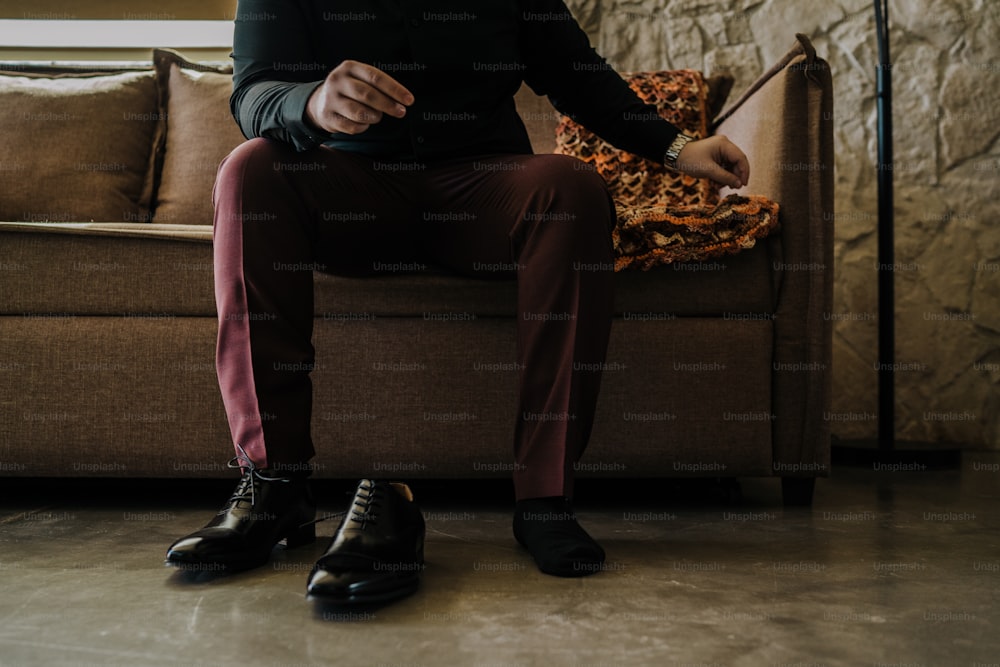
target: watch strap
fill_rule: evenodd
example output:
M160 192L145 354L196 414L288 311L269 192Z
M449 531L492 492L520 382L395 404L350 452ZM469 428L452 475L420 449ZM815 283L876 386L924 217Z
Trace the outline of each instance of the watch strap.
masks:
M664 157L664 164L671 169L677 169L677 160L681 151L686 144L695 140L695 137L681 132L676 137L666 151Z

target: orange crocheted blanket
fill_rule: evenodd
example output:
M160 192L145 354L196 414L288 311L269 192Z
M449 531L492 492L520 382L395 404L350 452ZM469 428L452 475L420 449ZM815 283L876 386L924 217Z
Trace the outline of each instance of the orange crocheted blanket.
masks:
M557 153L572 155L593 166L606 181L616 205L618 220L613 236L616 253L616 271L631 268L649 269L656 265L688 261L703 261L747 249L778 227L778 204L760 196L729 195L720 201L716 189L709 181L688 176L614 148L566 116L556 129ZM626 75L626 79L642 100L656 106L660 115L688 134L700 139L707 135L707 84L701 73L695 70L660 71Z
M648 270L655 265L689 261L702 261L737 252L753 247L758 239L763 238L777 228L779 207L776 203L760 196L730 195L714 206L632 206L616 205L618 220L612 236L616 254L615 271L633 268Z

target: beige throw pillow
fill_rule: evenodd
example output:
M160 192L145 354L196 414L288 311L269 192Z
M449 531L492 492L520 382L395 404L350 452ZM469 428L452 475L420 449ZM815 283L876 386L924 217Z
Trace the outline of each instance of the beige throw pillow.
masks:
M226 72L189 62L172 51L158 50L153 54L158 76L166 127L160 152L162 160L153 221L157 223L192 224L211 224L213 219L212 193L218 165L233 149L245 140L230 112L229 99L232 88L232 75Z
M152 154L158 123L157 91L153 72L125 72L109 75L80 75L60 76L0 74L0 180L0 221L74 222L148 222L153 185Z

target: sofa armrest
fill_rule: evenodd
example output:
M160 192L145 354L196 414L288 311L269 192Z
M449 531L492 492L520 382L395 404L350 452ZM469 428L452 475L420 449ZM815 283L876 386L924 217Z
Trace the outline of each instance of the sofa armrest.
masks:
M772 392L774 408L775 474L818 471L776 467L802 465L829 466L829 424L823 412L829 411L832 337L829 313L832 309L834 269L832 81L829 65L818 57L805 35L798 35L795 47L746 91L715 123L714 133L726 135L748 154L752 176L745 192L767 196L780 204L781 232L771 243L777 297L774 316L775 344Z

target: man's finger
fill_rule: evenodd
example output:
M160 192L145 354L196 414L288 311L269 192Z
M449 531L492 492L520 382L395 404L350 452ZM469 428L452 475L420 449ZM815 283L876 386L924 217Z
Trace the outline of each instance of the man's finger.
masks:
M398 117L405 115L406 108L398 102L389 97L365 81L353 78L348 78L340 93L340 97L347 102L354 111L359 111L363 109L369 109L381 116L383 113Z
M745 154L733 143L726 139L721 145L721 158L720 163L727 166L729 171L739 179L740 183L737 187L741 187L749 182L749 163Z
M347 117L339 113L330 111L328 115L328 126L331 132L342 132L346 134L358 134L367 130L371 123L357 121Z
M740 183L739 187L746 185L749 181L749 162L745 155L738 149L736 149L738 154L735 159L731 160L729 166L729 170L739 179Z
M724 136L717 135L706 139L692 141L682 148L677 160L677 168L684 173L700 178L708 178L717 183L737 190L747 184L749 177L749 162L741 150Z
M398 104L405 106L413 104L415 98L409 90L395 79L383 71L366 64L354 61L349 61L348 72L352 77L368 84Z
M342 96L342 101L336 106L336 113L341 116L355 122L370 125L379 122L382 118L383 112L367 103L359 101L355 98L346 96Z
M720 166L716 165L707 176L719 184L735 189L740 189L743 185L742 179L738 176L726 170Z
M750 173L750 169L748 160L745 157L737 163L734 170L736 174L740 179L743 185L747 185L749 183Z

